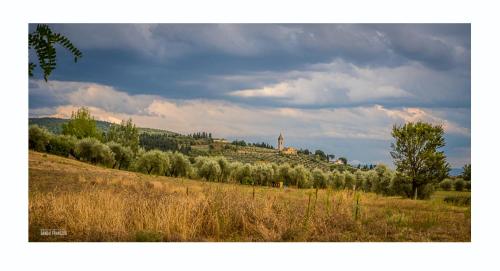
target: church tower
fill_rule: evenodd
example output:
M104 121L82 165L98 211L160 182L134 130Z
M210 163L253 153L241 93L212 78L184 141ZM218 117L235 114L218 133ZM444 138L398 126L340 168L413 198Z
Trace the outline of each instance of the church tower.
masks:
M282 134L280 132L280 134L278 138L278 150L280 151L284 150L283 149L284 138Z

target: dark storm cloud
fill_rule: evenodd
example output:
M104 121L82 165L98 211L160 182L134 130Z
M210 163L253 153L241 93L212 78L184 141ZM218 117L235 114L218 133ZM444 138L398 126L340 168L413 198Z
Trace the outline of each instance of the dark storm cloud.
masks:
M470 25L442 25L332 24L283 24L190 25L168 24L153 25L139 24L53 24L54 30L65 34L84 52L84 56L76 66L64 53L59 58L59 68L54 73L53 78L58 80L87 81L110 85L133 94L143 93L175 98L222 98L245 103L261 103L283 105L283 99L238 99L225 95L231 91L261 87L267 84L279 84L290 71L299 71L295 78L303 78L301 71L307 72L309 66L323 63L327 64L339 59L347 63L363 68L396 68L416 61L430 71L437 70L444 75L434 86L424 85L421 77L403 87L419 98L411 100L408 105L436 106L436 103L447 103L446 106L463 106L469 96L462 100L450 99L450 92L458 92L457 97L463 97L470 89ZM239 81L216 80L231 75L250 75L256 72L274 74L265 80L260 79ZM389 107L394 104L405 105L405 99L373 100ZM323 106L339 106L360 105L358 101L331 103L327 102ZM437 93L436 88L446 97L433 96L431 100L425 100L425 93ZM314 104L294 104L293 106L310 107Z

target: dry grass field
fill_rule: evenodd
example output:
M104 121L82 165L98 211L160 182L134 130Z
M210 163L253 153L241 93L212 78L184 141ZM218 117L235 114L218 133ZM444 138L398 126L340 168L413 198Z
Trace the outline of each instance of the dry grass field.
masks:
M471 219L470 206L454 206L444 202L441 196L425 201L383 197L370 193L354 193L350 191L284 189L246 186L233 184L212 183L185 179L153 176L104 168L56 156L29 151L29 241L467 241L471 240ZM42 235L44 229L64 230L66 235Z

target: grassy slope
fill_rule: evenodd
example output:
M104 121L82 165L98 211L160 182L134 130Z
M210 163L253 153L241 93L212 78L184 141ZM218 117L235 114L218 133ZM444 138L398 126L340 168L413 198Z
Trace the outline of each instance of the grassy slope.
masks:
M232 184L223 184L165 177L158 177L94 166L73 160L45 154L29 152L29 241L36 241L470 241L470 207L459 207L446 204L440 199L428 201L416 201L405 199L380 197L370 193L360 193L360 216L356 220L353 214L355 198L352 192L320 190L316 196L313 190L281 189L257 187L253 198L252 187ZM40 236L40 229L66 229L68 236Z

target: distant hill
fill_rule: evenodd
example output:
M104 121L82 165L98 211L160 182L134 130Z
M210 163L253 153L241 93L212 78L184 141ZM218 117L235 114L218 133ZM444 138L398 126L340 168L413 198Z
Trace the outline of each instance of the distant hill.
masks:
M459 176L463 171L463 169L461 168L452 168L449 173L450 176Z
M62 131L62 124L65 124L70 120L66 119L56 118L29 118L29 125L33 125L35 124L46 128L51 132L56 134L60 134ZM105 132L107 132L112 123L103 121L96 121L97 123L97 127L101 130Z
M29 125L37 124L38 125L47 128L50 132L58 134L62 132L62 124L67 123L70 119L55 118L51 118L45 117L47 118L29 118ZM140 133L161 134L176 136L182 136L181 134L165 130L152 128L146 128L138 127ZM109 129L113 123L108 122L104 121L96 120L97 126L99 129L106 133Z

